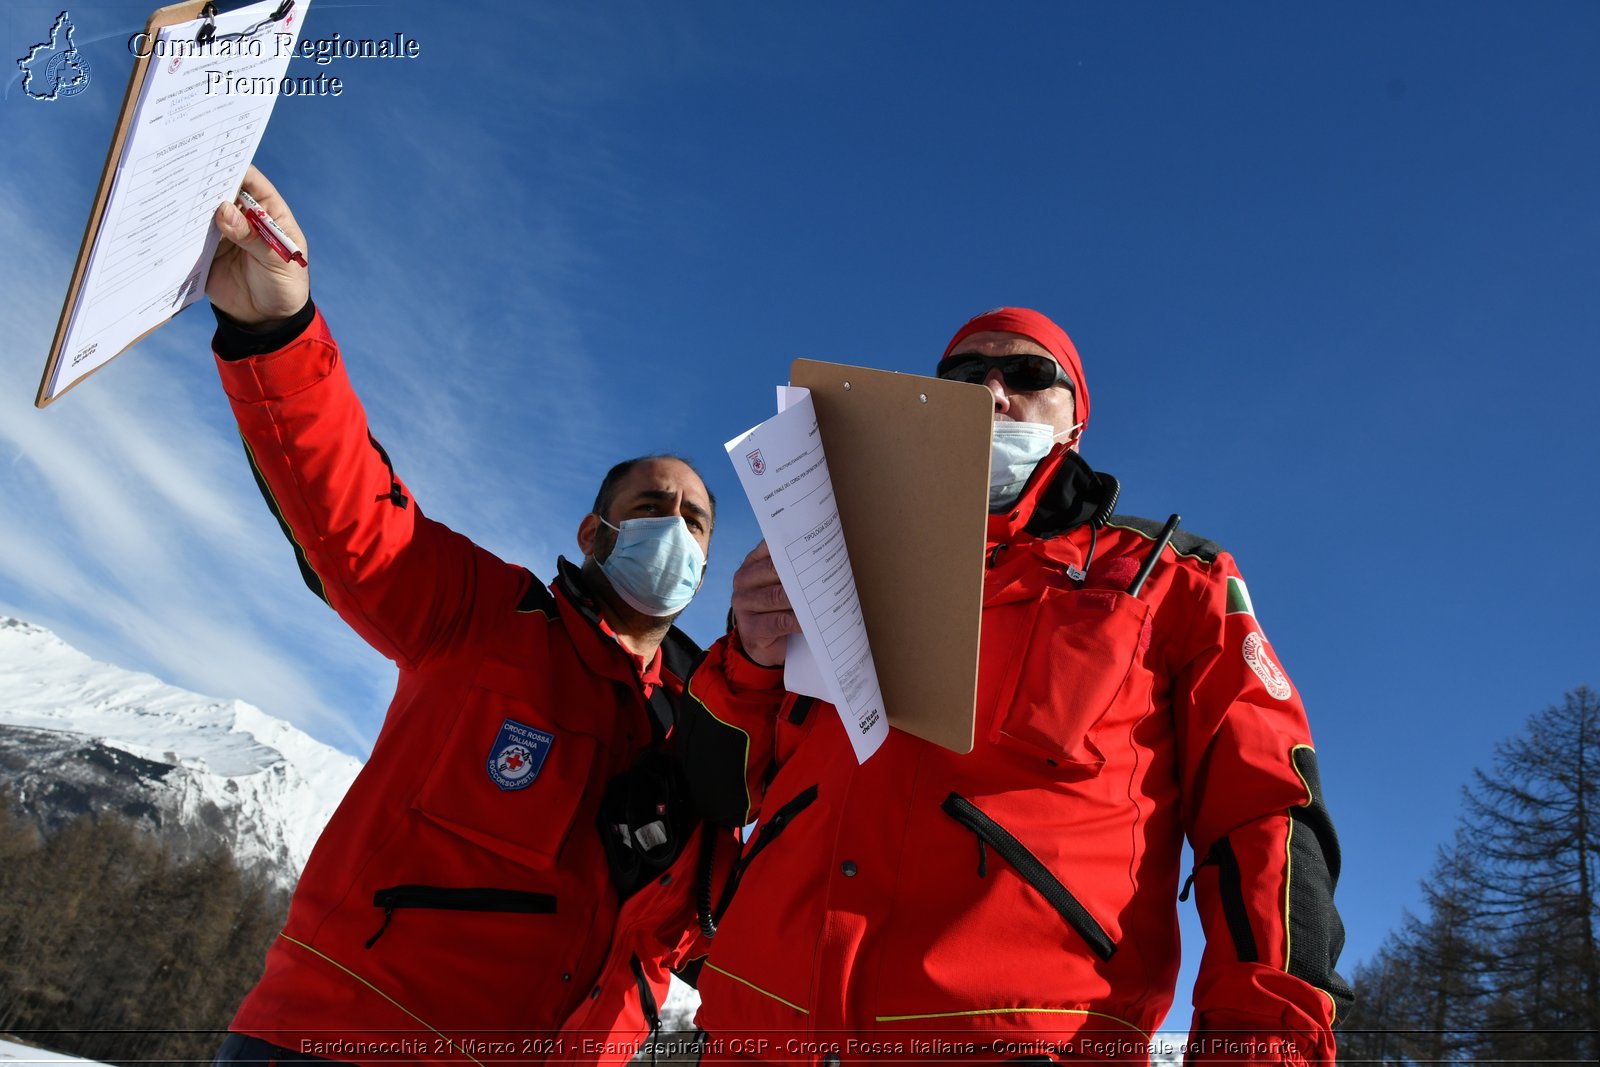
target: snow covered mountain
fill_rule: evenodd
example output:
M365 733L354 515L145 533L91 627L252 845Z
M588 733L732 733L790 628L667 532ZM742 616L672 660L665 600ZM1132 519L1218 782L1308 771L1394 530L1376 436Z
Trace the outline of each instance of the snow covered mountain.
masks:
M225 844L242 866L263 871L281 885L291 887L321 830L361 766L360 761L241 701L219 701L170 686L151 676L96 662L43 628L0 615L0 786L11 787L14 811L48 830L86 811L120 813L161 836L183 855Z

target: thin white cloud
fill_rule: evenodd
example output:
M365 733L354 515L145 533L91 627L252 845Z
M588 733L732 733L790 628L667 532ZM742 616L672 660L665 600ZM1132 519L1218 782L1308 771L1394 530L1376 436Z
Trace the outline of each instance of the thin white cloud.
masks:
M49 279L66 274L49 268L66 255L39 225L39 212L22 208L21 184L9 175L0 178L0 225L16 255L0 266L0 310L9 340L0 354L0 582L9 611L52 628L91 654L220 697L241 697L349 749L364 750L376 730L376 716L327 683L332 678L367 695L386 667L370 653L357 653L337 622L299 583L288 550L255 491L215 381L195 311L41 413L30 405L61 297ZM262 580L262 569L277 569L287 580ZM184 378L162 377L175 363L183 368ZM351 658L341 663L331 658L333 648ZM187 348L181 360L172 359L173 348ZM308 642L305 634L329 631Z
M573 532L605 467L622 455L659 447L641 419L614 416L614 358L592 352L584 322L605 262L569 217L572 203L633 215L614 147L600 136L570 137L592 103L618 92L615 72L532 80L504 64L476 85L479 126L463 129L464 96L438 108L436 84L410 86L393 113L405 115L372 139L299 145L291 104L280 102L278 143L317 163L275 173L308 232L315 294L340 339L376 432L427 511L548 579L556 553L574 554ZM393 681L392 667L371 653L301 585L291 554L255 491L206 351L210 322L203 308L190 310L42 414L28 405L48 346L80 208L63 202L87 189L41 190L31 174L0 174L0 221L12 256L0 269L0 307L8 340L0 359L0 605L53 629L91 654L218 697L240 696L329 741L362 751L375 734ZM403 159L409 190L450 194L410 205L410 222L396 233L393 202L360 195L357 175L371 175L377 150ZM543 187L531 187L518 146L564 139L568 148L544 158ZM341 122L382 124L379 110L331 100ZM564 29L536 11L507 33L560 34Z

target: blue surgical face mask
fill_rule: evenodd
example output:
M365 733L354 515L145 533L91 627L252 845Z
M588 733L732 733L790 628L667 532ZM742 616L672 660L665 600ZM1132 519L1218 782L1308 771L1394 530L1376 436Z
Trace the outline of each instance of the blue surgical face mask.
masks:
M995 421L992 428L991 463L989 501L990 511L1004 510L1016 503L1033 471L1054 445L1056 438L1070 435L1083 424L1078 424L1059 434L1048 424L1008 421Z
M600 517L600 522L618 533L609 557L597 564L620 597L638 612L655 617L675 615L687 606L700 586L706 557L680 516L626 519L617 527Z

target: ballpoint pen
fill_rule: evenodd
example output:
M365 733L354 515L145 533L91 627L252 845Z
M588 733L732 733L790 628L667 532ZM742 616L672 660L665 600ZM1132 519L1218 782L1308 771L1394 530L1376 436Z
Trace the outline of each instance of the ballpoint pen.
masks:
M305 255L284 230L280 227L251 195L241 189L238 196L243 214L252 227L262 240L286 262L297 262L303 267L308 266Z

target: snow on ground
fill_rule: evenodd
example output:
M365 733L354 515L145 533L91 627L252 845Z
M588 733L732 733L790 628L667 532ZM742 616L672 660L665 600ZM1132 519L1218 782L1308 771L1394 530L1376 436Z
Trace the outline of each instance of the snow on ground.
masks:
M94 1067L105 1067L99 1062L42 1050L0 1038L0 1063L11 1064L79 1064Z

